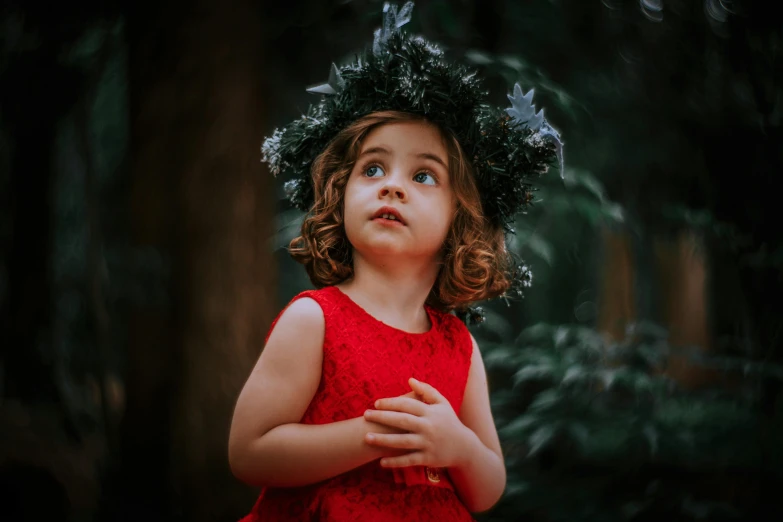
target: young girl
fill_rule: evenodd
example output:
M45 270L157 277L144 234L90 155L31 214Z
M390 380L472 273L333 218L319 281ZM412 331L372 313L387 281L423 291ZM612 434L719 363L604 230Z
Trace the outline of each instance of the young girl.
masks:
M515 272L505 246L505 231L514 215L530 199L526 177L543 171L559 149L558 136L517 87L507 116L488 110L478 83L463 67L446 63L436 46L398 30L410 18L410 3L400 11L386 5L383 28L377 32L372 52L342 69L333 66L329 84L312 89L327 96L305 116L265 142L265 157L276 174L284 171L293 178L291 200L309 212L289 251L305 266L316 289L298 294L273 323L263 351L238 400L231 429L229 454L232 470L241 481L264 488L247 520L396 521L473 521L470 513L488 510L502 497L506 479L503 457L491 413L482 355L464 324L451 311L463 311L474 302L502 295L525 275Z

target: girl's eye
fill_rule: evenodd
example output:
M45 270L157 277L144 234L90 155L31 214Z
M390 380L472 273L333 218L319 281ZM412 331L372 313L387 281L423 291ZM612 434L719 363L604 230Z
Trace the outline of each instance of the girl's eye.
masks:
M384 173L383 169L377 165L373 165L368 167L365 169L365 175L368 177L376 177L379 175L383 175Z
M425 171L423 171L416 174L413 179L417 182L428 185L435 185L436 181L433 175Z

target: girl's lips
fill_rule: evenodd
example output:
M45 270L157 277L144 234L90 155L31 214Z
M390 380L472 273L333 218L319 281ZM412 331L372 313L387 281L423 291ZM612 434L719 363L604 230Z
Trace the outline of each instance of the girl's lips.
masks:
M381 218L385 215L391 215L404 225L405 225L405 221L402 216L400 212L395 208L387 205L382 207L376 211L373 215L373 219Z
M387 219L380 217L376 218L375 217L372 221L379 224L384 226L401 227L405 226L404 224L397 220L393 220Z

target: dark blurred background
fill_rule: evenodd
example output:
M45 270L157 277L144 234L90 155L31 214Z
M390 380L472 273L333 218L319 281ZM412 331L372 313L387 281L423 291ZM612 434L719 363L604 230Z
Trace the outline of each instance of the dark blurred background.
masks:
M15 0L0 6L0 519L83 521L167 520L232 521L249 511L257 492L238 483L228 470L226 445L233 404L260 351L270 322L285 303L310 283L284 251L303 218L284 201L282 186L259 161L263 136L301 114L314 99L304 88L327 79L330 63L350 61L380 23L382 3L368 0L47 2ZM783 21L777 2L740 0L431 0L418 2L409 29L441 43L452 57L463 57L483 72L494 102L501 105L514 82L536 90L535 102L564 137L566 169L543 177L533 209L517 221L513 247L533 270L533 284L522 299L485 304L486 321L470 327L480 344L489 373L493 407L510 475L504 499L480 520L546 522L780 520L783 453L783 247L780 230L783 154Z

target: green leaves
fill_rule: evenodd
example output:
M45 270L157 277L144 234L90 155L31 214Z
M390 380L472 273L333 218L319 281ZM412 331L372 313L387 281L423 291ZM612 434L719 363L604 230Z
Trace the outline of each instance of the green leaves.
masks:
M522 439L526 433L538 423L542 420L534 415L524 415L515 419L500 429L498 433L506 438Z
M529 451L528 456L533 456L552 442L557 433L557 425L542 425L530 436L528 440L530 448Z
M547 380L553 378L556 368L551 364L541 364L537 365L528 365L518 370L514 376L514 384L517 385L524 382L534 380Z
M730 465L771 469L783 462L783 452L772 451L777 437L783 436L783 408L774 422L761 424L751 402L739 397L721 399L714 395L699 395L680 389L664 374L669 353L668 332L655 323L641 322L627 326L625 338L616 343L589 327L540 323L526 328L513 340L506 329L499 342L482 343L486 365L492 376L492 406L507 462L509 489L505 497L510 514L530 513L531 506L555 520L574 520L584 516L591 520L622 520L645 515L662 501L669 502L673 493L651 487L622 484L623 494L605 504L596 504L624 475L636 476L640 469L655 470L658 466L687 473L719 470ZM757 364L748 375L757 376L762 370ZM766 367L766 376L774 378L775 372ZM705 363L716 359L702 354ZM689 491L677 492L685 499Z
M544 260L548 265L552 265L555 254L553 246L541 235L533 231L523 231L520 238L517 240L519 245L527 249L538 257Z
M529 409L532 412L546 412L555 409L564 398L557 389L551 389L538 393L532 403L530 404Z

